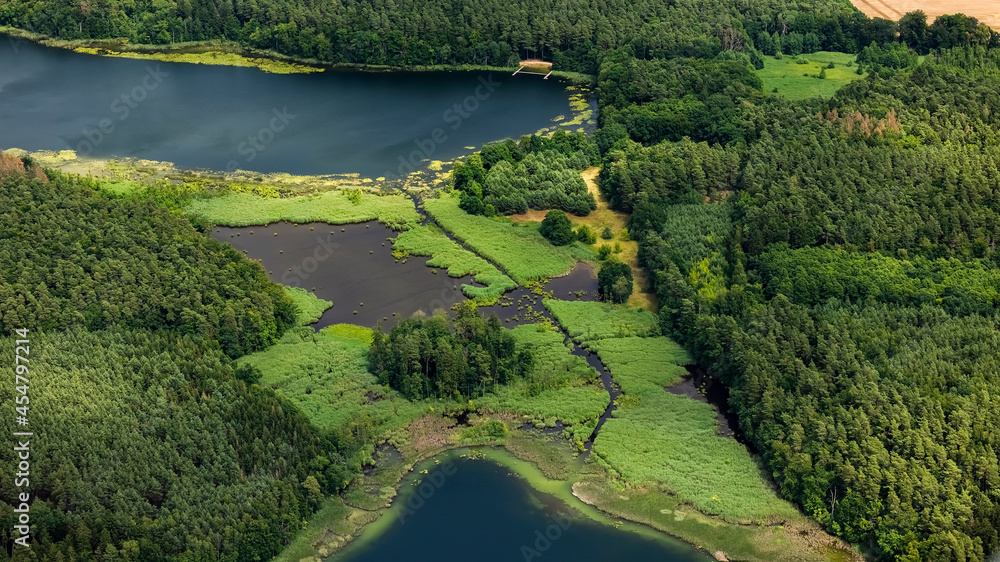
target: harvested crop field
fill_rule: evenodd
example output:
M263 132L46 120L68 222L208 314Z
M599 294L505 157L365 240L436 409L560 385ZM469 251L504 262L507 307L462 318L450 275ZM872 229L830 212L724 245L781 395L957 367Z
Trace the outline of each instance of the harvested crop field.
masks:
M918 10L923 10L928 16L930 22L939 15L963 13L974 17L995 29L1000 30L1000 4L993 0L851 0L855 7L871 17L879 17L898 21L907 12Z

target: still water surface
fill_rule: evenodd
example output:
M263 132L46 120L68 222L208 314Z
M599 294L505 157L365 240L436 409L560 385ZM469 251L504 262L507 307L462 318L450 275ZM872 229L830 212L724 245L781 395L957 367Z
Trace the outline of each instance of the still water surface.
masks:
M426 159L447 161L491 140L520 136L553 124L552 119L570 114L566 85L557 79L497 72L383 72L329 71L313 74L275 75L254 69L101 57L43 47L0 34L0 149L16 147L31 151L72 149L83 155L136 157L173 162L179 167L303 174L359 173L370 177L393 177Z
M404 561L409 562L467 560L481 562L537 561L542 562L699 562L711 560L707 556L663 535L656 538L598 523L578 514L556 498L535 491L521 478L511 476L508 469L487 460L462 460L434 465L427 474L420 474L421 485L430 493L414 492L421 487L406 483L387 517L395 518L378 538L362 537L330 560L356 562ZM420 501L410 501L414 494L421 495Z

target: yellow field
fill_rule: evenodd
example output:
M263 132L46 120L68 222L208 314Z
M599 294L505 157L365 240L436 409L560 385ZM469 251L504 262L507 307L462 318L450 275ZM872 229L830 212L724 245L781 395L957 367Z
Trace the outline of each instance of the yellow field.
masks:
M871 17L879 17L898 21L905 13L917 10L923 10L928 16L930 22L939 15L963 13L975 17L980 21L1000 31L1000 3L995 0L851 0L855 7Z

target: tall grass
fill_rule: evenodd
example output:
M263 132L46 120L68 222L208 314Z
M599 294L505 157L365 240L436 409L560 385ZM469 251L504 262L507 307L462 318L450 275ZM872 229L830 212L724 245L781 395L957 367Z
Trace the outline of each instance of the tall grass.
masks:
M654 336L660 334L657 317L642 309L637 309L600 302L576 301L566 301L546 298L544 305L577 343L584 343L598 339L634 336Z
M541 325L530 324L516 327L512 331L519 345L533 350L537 364L530 375L505 386L498 386L494 393L483 396L475 401L476 406L483 411L497 412L528 416L536 423L552 424L557 421L570 425L584 424L589 421L596 420L607 407L610 397L601 385L598 374L581 358L571 354L560 333Z
M295 304L298 310L297 317L297 323L300 325L306 325L311 324L319 320L323 313L333 305L333 302L321 299L312 293L302 288L283 286L285 292Z
M599 461L633 485L658 483L702 511L738 523L762 523L796 518L799 514L792 505L780 499L761 474L761 470L743 445L735 440L718 436L716 411L710 404L667 392L664 388L680 381L691 358L685 350L666 337L626 337L595 340L590 345L598 354L623 392L613 416L606 422L594 443L593 451Z
M291 331L272 347L240 359L238 363L254 365L263 373L260 384L273 388L298 406L318 428L335 431L363 416L369 416L377 433L381 434L406 425L427 411L427 405L407 401L394 391L384 389L367 370L366 357L369 345L370 329L350 326L333 326L316 332L308 328L299 328Z
M296 222L320 221L335 224L355 223L376 219L392 228L401 229L416 225L420 219L411 200L400 194L381 195L347 190L327 191L318 195L283 198L269 198L241 192L229 193L221 196L195 200L186 209L188 213L201 215L218 224L230 226L245 226L265 224L284 220Z
M478 287L463 283L463 292L469 297L485 303L495 302L504 292L516 288L517 284L490 263L451 240L439 228L432 226L418 226L400 234L394 241L394 249L417 255L431 256L428 265L447 269L447 275L454 277L461 277L467 275L475 275L474 279L487 287Z
M551 244L538 233L536 224L515 224L505 219L497 219L468 214L458 207L458 198L453 195L444 195L439 198L426 200L423 207L444 228L481 255L499 264L517 283L562 275L570 272L578 260L593 259L595 255L584 246L576 242L568 246L558 247Z

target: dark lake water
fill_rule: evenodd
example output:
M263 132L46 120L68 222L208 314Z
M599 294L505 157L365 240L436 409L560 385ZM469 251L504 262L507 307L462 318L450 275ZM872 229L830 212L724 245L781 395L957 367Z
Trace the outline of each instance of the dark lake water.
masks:
M558 499L535 491L524 480L509 475L509 470L490 461L464 459L437 465L421 476L421 486L406 485L392 507L394 520L379 536L368 539L363 534L357 544L350 545L330 560L354 562L472 560L479 562L542 561L547 562L594 562L629 561L686 562L711 560L707 556L664 536L659 540L592 521L570 509Z
M466 298L462 290L462 284L478 285L470 276L455 278L447 276L446 269L427 267L428 257L411 256L403 260L393 259L391 240L399 234L375 221L360 224L334 225L318 222L295 225L287 221L252 227L216 227L211 234L218 240L229 243L252 259L259 259L273 281L310 290L319 297L334 303L314 326L318 329L335 323L349 323L373 327L381 321L388 330L398 321L420 311L430 315L436 309L447 309ZM548 315L539 296L522 287L506 294L507 306L496 305L482 308L485 314L497 314L507 327L537 321L526 314L529 308ZM586 291L581 300L593 300L597 293L596 275L590 266L582 263L568 275L550 280L545 288L559 298L574 299L569 291Z
M373 327L381 321L388 330L399 320L410 316L418 310L428 314L439 308L449 309L451 305L464 299L461 285L475 283L470 277L454 278L448 276L443 268L436 270L425 265L429 258L416 256L396 261L392 255L392 244L388 239L399 235L375 220L361 224L333 225L325 223L308 223L296 225L286 222L254 227L216 227L212 232L215 239L230 243L239 250L245 250L248 257L261 260L272 281L309 290L319 297L334 303L313 327L319 328L338 323L349 323Z
M312 174L357 173L373 177L395 177L423 159L446 160L469 152L465 147L529 133L552 124L553 117L570 114L566 84L555 78L487 72L376 72L329 71L313 74L275 75L253 69L100 57L38 46L0 34L0 148L75 150L81 155L138 157L173 162L181 167Z

